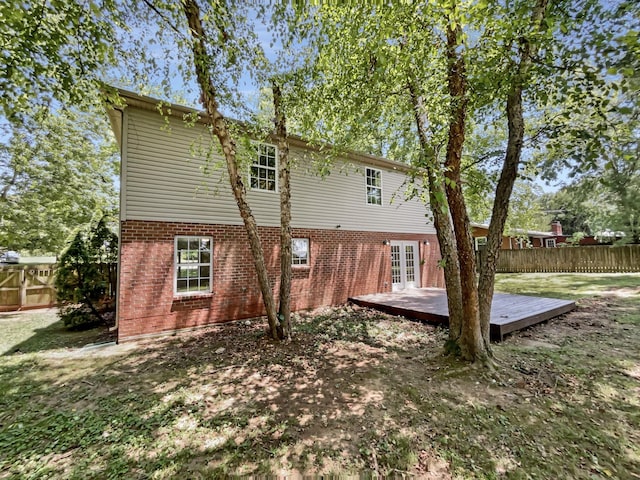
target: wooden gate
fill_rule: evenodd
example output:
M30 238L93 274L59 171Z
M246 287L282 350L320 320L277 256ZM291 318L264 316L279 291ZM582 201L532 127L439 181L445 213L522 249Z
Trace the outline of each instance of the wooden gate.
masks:
M0 311L12 311L37 308L42 308L54 306L56 301L54 282L55 274L55 264L40 264L36 265L8 265L0 266Z

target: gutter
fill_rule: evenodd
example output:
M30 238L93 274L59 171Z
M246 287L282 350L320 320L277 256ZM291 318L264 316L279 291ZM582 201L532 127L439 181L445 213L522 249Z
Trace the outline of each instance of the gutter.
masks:
M118 142L122 147L122 124L119 125L112 112L121 111L128 106L158 113L162 109L163 114L183 120L184 115L198 114L198 123L206 124L208 115L203 111L139 94L126 90L114 87L115 92L124 100L125 106L114 105L109 108L109 116ZM338 153L344 159L406 173L412 171L409 165L366 153L346 150ZM288 135L290 143L293 146L316 152L332 152L336 147L328 143L313 144L297 135ZM245 123L230 118L229 121L242 125Z

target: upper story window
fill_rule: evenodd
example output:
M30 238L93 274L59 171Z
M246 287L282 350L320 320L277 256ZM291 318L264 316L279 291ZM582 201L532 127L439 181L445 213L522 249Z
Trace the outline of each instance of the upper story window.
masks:
M370 168L366 168L366 182L367 204L376 205L382 205L382 188L381 171L376 169Z
M266 144L258 144L256 151L256 157L250 167L250 183L251 189L277 192L277 151L275 146Z
M292 265L309 265L309 238L292 238Z
M186 236L179 236L175 238L174 258L175 278L175 293L180 295L198 293L211 293L212 280L212 237Z

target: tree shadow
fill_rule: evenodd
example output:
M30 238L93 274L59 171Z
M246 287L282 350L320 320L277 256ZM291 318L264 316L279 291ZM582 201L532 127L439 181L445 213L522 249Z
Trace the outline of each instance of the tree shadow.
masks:
M31 353L59 349L78 348L90 344L109 342L115 341L116 337L115 332L110 332L108 325L102 325L86 329L67 329L62 321L58 319L56 313L49 310L45 313L21 312L0 317L0 321L5 329L5 336L0 343L3 352L2 356L7 356L24 353ZM8 335L6 331L15 332L15 335ZM26 338L24 332L30 332Z
M0 443L0 474L28 476L36 471L54 478L176 478L278 475L283 472L376 475L401 475L408 470L420 476L441 465L440 478L450 478L449 464L466 472L491 473L500 468L538 472L542 478L580 476L580 468L590 469L590 456L598 456L601 468L636 471L640 464L627 454L629 437L618 433L628 429L618 412L633 407L633 400L613 397L592 404L587 392L622 380L597 374L614 371L608 364L594 370L594 385L580 385L582 396L565 403L530 381L521 389L530 392L505 401L512 388L493 396L480 394L488 388L500 390L462 365L439 355L443 332L417 322L407 322L377 313L352 319L360 313L353 310L347 315L329 313L300 320L293 341L275 345L266 336L264 322L238 322L176 337L138 342L135 352L117 353L117 347L73 352L62 358L48 359L14 356L0 363ZM577 460L576 466L555 472L538 450L540 437L556 444L560 454ZM571 376L556 358L552 366L548 358L533 352L527 359L540 371L543 367L570 382ZM579 422L587 422L590 410L604 410L598 418L608 425L595 433L595 426L572 427ZM558 416L548 417L547 404L558 402ZM626 354L622 350L611 355L614 364ZM586 352L580 359L588 367ZM590 445L589 457L584 453L585 445Z

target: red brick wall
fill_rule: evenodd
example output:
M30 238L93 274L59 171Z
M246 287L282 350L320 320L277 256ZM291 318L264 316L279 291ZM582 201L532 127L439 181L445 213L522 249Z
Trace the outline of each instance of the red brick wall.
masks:
M121 227L121 254L118 311L118 340L136 336L264 315L264 310L244 227L240 226L212 225L142 221L123 221ZM292 286L292 309L297 310L344 303L351 296L391 290L390 247L382 244L384 240L419 240L421 264L421 286L444 287L442 270L436 266L440 257L436 235L405 234L354 231L293 229L293 237L310 238L310 265L306 267L294 267ZM213 293L193 296L175 296L173 282L174 238L178 235L213 236ZM279 279L279 228L260 227L260 232L271 282L276 289Z

